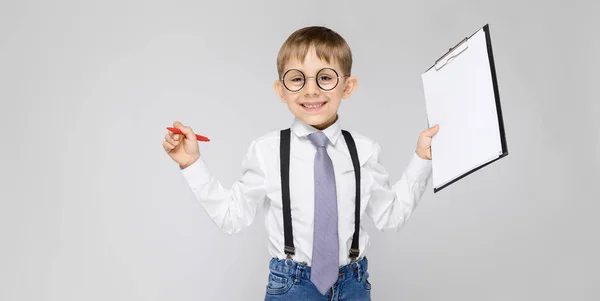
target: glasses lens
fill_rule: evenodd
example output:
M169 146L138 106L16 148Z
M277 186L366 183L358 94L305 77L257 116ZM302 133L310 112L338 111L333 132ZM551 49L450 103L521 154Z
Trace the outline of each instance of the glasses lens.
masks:
M283 81L286 88L292 91L297 91L301 89L304 85L305 79L304 75L298 70L289 70L284 76Z
M317 75L317 80L320 87L325 90L330 90L336 87L336 86L338 82L338 75L333 69L325 68L327 69L322 69Z

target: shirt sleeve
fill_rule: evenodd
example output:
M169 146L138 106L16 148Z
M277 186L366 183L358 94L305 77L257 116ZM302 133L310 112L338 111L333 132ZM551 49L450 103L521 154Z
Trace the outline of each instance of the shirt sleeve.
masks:
M266 183L264 170L255 140L253 141L243 161L241 177L229 188L223 186L210 172L202 156L194 163L181 171L184 178L198 201L221 231L230 234L234 234L247 227L254 221L258 207L262 205L266 198Z
M429 176L431 172L431 161L422 159L414 152L407 167L404 171L400 180L393 185L389 184L389 175L381 163L380 156L381 148L379 144L375 143L373 154L365 164L365 169L370 179L370 187L368 197L368 201L366 212L373 220L376 228L383 231L388 230L392 230L396 231L403 226L408 219L420 200L425 190Z

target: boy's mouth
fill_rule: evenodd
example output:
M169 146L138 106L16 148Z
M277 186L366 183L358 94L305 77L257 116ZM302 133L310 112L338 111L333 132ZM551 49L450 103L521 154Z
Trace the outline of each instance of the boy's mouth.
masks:
M320 110L326 103L327 102L320 102L316 103L302 103L301 106L307 111L312 112Z

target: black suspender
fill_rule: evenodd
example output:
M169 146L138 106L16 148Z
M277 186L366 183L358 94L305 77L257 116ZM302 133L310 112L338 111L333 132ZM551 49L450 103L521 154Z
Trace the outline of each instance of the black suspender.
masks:
M289 164L291 136L291 131L289 128L280 131L280 160L281 182L283 210L284 236L285 245L284 252L289 260L295 253L295 248L293 242L293 234L291 222L290 196L289 187ZM354 140L348 131L341 130L347 144L353 164L354 169L356 186L355 195L355 230L349 256L353 262L360 254L359 247L360 213L360 192L361 188L360 183L360 167L356 145Z
M295 254L291 221L290 197L289 186L289 175L290 139L291 132L289 128L281 131L280 140L280 158L281 188L283 208L284 235L285 243L284 251L288 258Z
M357 258L359 254L359 244L360 214L360 197L361 189L360 182L361 176L360 171L360 167L357 150L354 140L349 132L342 130L342 134L343 134L349 149L353 164L354 168L356 188L355 191L355 230L349 256L353 261Z

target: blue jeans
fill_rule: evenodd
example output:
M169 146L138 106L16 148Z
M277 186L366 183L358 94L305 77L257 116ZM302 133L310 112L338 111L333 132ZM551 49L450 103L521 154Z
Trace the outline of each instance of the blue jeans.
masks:
M272 258L269 265L270 270L266 292L265 301L289 300L290 301L299 300L303 301L320 300L344 300L367 301L371 300L370 295L371 285L368 280L369 275L367 271L368 262L366 257L347 265L340 267L337 281L329 291L324 295L321 294L310 280L311 267L306 264L289 260Z

